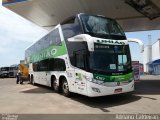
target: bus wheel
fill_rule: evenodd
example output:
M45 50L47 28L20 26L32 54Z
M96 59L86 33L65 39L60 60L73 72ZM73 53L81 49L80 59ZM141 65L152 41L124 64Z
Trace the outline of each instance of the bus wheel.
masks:
M64 96L69 97L71 96L71 91L70 93L68 83L66 79L65 78L62 82L62 91Z
M32 76L30 81L32 82L29 82L33 85L35 85L34 77Z
M57 79L53 80L52 85L53 88L55 92L59 93L60 92L59 87L56 80Z
M31 80L29 75L28 78L28 82L31 83Z

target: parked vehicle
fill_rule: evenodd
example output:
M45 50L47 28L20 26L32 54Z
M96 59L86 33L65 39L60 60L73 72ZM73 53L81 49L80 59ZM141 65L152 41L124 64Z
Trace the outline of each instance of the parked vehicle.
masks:
M21 80L19 81L27 81L28 79L28 66L25 64L20 64L19 66L20 74L20 78Z
M1 67L1 78L8 78L9 76L9 67Z
M16 65L14 66L9 67L9 77L12 78L16 77L18 72L18 68L19 70L18 65Z
M130 50L128 42L135 42L140 43L142 49L144 44L139 40L133 39L128 40L119 24L113 19L108 18L103 16L95 15L82 14L78 14L78 15L71 17L65 21L58 25L49 33L41 39L34 44L29 47L25 52L25 58L29 67L29 78L31 83L33 84L37 83L43 85L52 87L56 92L62 92L65 96L69 96L71 92L80 94L92 97L101 96L124 93L134 91L134 77L131 62L131 57Z

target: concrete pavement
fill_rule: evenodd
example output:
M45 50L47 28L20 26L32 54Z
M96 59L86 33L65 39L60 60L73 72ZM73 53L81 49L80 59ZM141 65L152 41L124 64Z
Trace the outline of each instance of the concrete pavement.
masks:
M144 77L143 77L141 81L136 83L136 90L133 95L126 94L110 96L101 97L95 98L91 98L76 94L71 98L64 97L63 95L56 93L49 88L48 87L40 86L33 86L31 85L26 82L22 85L16 84L16 78L0 79L0 113L5 113L28 114L103 114L124 113L122 114L128 113L132 114L135 113L153 113L160 113L160 80L156 78L155 80L153 76L148 79Z

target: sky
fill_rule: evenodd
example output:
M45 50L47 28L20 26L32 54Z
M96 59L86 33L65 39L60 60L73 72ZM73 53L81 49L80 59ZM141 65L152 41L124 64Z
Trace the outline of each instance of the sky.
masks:
M15 64L19 64L21 59L22 61L24 58L25 49L31 45L31 44L39 39L47 33L47 31L34 24L23 18L19 16L5 8L1 6L0 7L0 67L5 66L9 66Z
M0 7L0 67L5 66L9 66L15 64L19 64L20 60L23 60L24 58L25 49L33 43L39 39L47 33L47 31L41 28L25 19L19 16L5 8L1 6ZM159 37L160 39L160 31L158 30L156 31L150 31L136 32L132 32L126 33L126 36L129 38L137 38L143 41L146 46L148 43L148 35L151 35L152 37L152 42L158 41L157 40ZM140 53L140 50L138 44L134 43L130 43L130 47L132 56L132 60L139 60L142 64L143 60L143 54Z
M151 35L151 40L152 44L156 42L160 37L160 30L155 30L151 31L147 31L135 32L130 32L126 33L127 38L136 38L141 40L144 44L144 46L149 45L150 43L148 39L148 36ZM140 49L138 45L139 44L134 43L130 43L130 49L132 57L132 60L135 61L141 61L139 62L143 63L143 53L140 53Z

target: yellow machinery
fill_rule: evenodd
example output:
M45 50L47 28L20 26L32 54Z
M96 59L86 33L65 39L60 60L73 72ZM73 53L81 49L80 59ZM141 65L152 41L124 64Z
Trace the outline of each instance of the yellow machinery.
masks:
M21 78L19 79L23 80L27 80L28 78L28 66L24 64L20 64L19 67L19 69L21 74Z

